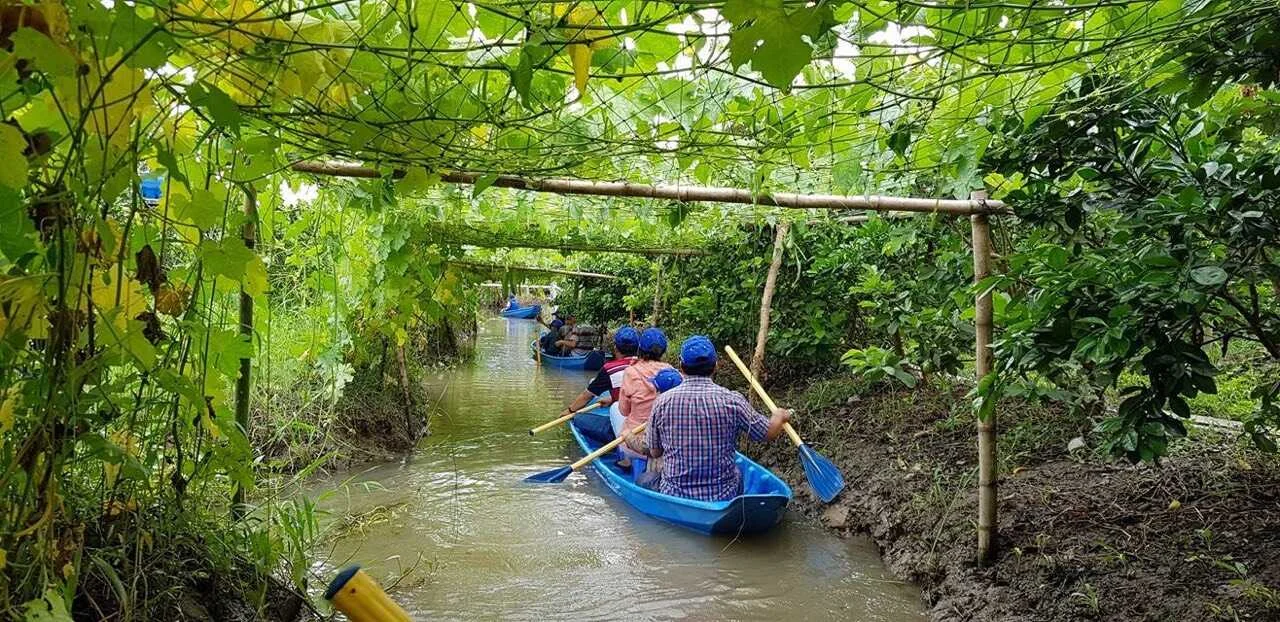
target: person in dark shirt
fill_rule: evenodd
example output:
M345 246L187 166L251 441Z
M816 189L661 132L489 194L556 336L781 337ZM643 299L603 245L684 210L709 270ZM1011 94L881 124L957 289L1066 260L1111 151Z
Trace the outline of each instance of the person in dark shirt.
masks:
M599 398L598 405L607 406L617 399L625 370L635 361L639 342L639 335L635 329L629 326L623 326L614 333L614 343L618 356L606 362L584 391L579 394L572 403L561 412L561 416L583 409L593 398Z

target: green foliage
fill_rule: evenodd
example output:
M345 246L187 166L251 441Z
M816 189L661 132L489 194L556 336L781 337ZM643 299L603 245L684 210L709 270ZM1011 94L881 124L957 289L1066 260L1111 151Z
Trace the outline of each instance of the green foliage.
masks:
M877 382L891 377L898 380L908 387L915 387L919 380L905 369L905 362L897 355L890 351L875 347L870 347L865 349L851 349L842 356L841 363L850 369L854 374L863 378L870 382Z
M1271 258L1280 239L1280 224L1270 212L1256 208L1280 200L1280 180L1275 140L1264 133L1276 120L1246 87L1226 87L1198 110L1186 107L1201 96L1191 91L1169 95L1121 89L1089 81L1080 86L1080 100L1069 102L1018 137L1010 137L995 164L1031 171L1022 187L1009 193L1026 221L1041 225L1018 243L1018 251L1009 257L1007 276L996 284L1015 292L999 319L1009 330L996 355L1008 371L1045 375L1061 385L1099 396L1128 370L1140 373L1145 383L1123 388L1118 414L1101 425L1111 451L1136 460L1162 456L1169 441L1185 434L1183 420L1191 415L1190 401L1217 392L1216 371L1203 348L1213 342L1252 341L1274 359L1280 359L1280 310L1275 295L1280 269ZM1268 415L1256 421L1265 427Z

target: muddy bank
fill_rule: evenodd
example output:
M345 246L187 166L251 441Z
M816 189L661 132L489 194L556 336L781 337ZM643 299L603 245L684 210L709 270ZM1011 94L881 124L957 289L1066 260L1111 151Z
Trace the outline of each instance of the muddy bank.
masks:
M790 397L789 403L798 406L797 422L806 439L842 467L849 485L833 505L823 507L809 494L793 450L778 443L757 454L797 487L795 510L817 516L834 531L867 533L881 548L885 561L898 576L920 585L934 620L1280 620L1280 460L1242 448L1234 439L1198 434L1159 466L1118 464L1090 455L1088 450L1066 451L1069 440L1090 430L1091 422L1068 415L1065 409L1008 401L1001 408L1000 552L994 566L980 569L973 564L976 462L975 435L963 390L870 391L857 386L826 383Z

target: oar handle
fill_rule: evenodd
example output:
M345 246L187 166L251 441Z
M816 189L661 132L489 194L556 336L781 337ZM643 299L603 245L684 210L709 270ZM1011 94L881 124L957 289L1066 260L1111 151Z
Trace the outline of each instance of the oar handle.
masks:
M594 402L593 403L579 410L560 417L547 423L538 426L529 430L529 435L534 435L541 432L564 423L568 421L577 415L588 412L596 408L598 404Z
M649 422L644 422L598 449L592 452L576 462L573 463L570 468L575 471L590 463L605 454L611 451L624 442L632 436L645 430Z
M771 413L778 408L755 377L738 356L731 346L726 345L725 350L738 369L748 381L751 386L757 394L769 409ZM783 429L787 434L791 441L797 446L803 445L803 441L791 425L788 422L784 424Z

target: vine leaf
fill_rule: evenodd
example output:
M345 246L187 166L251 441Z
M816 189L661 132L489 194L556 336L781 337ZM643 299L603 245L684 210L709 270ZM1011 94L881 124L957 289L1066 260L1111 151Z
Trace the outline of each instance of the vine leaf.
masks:
M238 128L242 120L240 108L232 98L216 86L202 83L196 83L188 87L187 94L191 102L200 108L206 111L212 121L217 125L234 131Z
M0 162L4 162L4 166L0 166L0 185L16 190L20 190L26 185L28 174L28 164L23 152L26 147L27 143L20 130L10 124L4 123L0 125Z
M1203 266L1191 270L1191 277L1199 284L1208 287L1215 287L1224 283L1228 280L1228 272L1217 266Z
M788 13L784 9L782 0L728 0L722 14L736 27L730 36L730 61L736 67L749 63L773 86L783 89L789 88L795 78L812 59L813 49L804 38L814 41L835 22L830 7L825 3L816 6L800 8Z
M256 297L266 293L267 289L266 269L261 259L245 246L242 240L232 237L219 242L207 240L201 242L199 250L200 257L206 268L212 272L240 283L244 288L245 292Z

